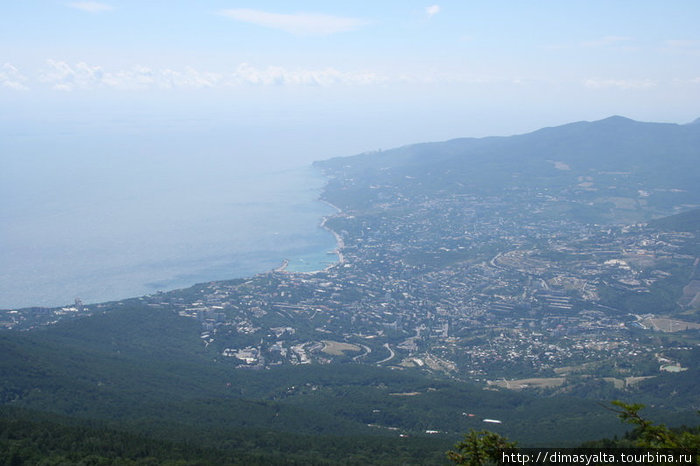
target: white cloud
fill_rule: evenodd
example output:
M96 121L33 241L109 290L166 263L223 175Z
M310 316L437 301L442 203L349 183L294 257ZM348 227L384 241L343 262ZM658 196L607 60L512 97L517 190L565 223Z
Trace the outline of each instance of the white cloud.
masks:
M333 67L313 68L273 66L256 66L245 62L226 70L209 71L187 66L178 69L135 66L124 68L109 68L84 62L73 63L57 60L47 60L46 65L40 72L26 78L15 67L8 63L0 67L0 87L23 89L41 84L45 87L60 91L106 90L119 91L183 90L212 89L226 90L249 86L264 87L324 87L379 86L389 84L427 86L446 85L469 86L535 86L543 84L549 85L554 81L539 77L471 72L467 70L457 70L449 71L430 69L386 73L369 70L344 70ZM596 76L578 81L579 85L591 89L644 90L664 84L648 78L601 78Z
M0 87L16 90L28 90L28 87L24 84L27 80L26 78L16 67L9 63L4 63L0 70Z
M0 67L0 88L26 89L33 83L33 88L43 83L43 87L65 92L98 90L129 91L219 89L234 89L248 86L265 87L324 87L377 86L388 84L411 85L523 85L535 83L540 80L526 77L501 75L485 75L466 72L448 72L433 70L423 70L412 72L396 72L387 74L370 70L341 70L333 67L317 68L288 68L280 66L258 67L244 62L227 71L212 72L187 66L179 69L133 66L126 68L108 69L101 66L84 62L70 63L65 61L49 59L42 70L26 77L9 62ZM591 88L607 88L614 87L628 89L651 87L656 84L649 80L613 80L589 79L583 84Z
M317 69L304 69L290 70L276 66L270 66L264 69L258 69L246 63L242 63L231 76L230 85L275 85L280 86L285 85L308 86L357 85L377 84L389 81L386 77L370 72L342 72L333 68Z
M648 89L656 86L656 82L650 79L604 79L591 78L583 82L584 86L591 89L604 89L615 88L623 90L637 90Z
M228 88L247 86L329 87L338 86L363 86L393 83L426 85L445 84L521 84L532 80L517 77L497 76L484 76L471 74L434 72L404 73L388 75L372 71L343 71L332 67L320 68L287 68L280 66L257 67L247 63L241 63L232 72L220 73L197 70L191 67L178 70L168 68L156 69L140 66L117 70L106 70L99 66L82 62L72 65L63 61L47 60L48 67L40 76L39 80L50 85L52 89L64 91L99 89L130 90Z
M48 69L40 75L40 80L49 83L54 90L69 91L76 89L89 89L99 87L104 77L104 73L100 67L89 65L83 62L80 62L74 66L69 65L68 63L49 59L47 61Z
M110 5L98 2L92 1L83 1L79 2L72 2L67 4L69 7L83 11L91 13L100 13L113 10L114 8Z
M197 70L191 67L178 70L168 68L156 69L140 66L108 72L101 67L82 62L72 65L63 61L47 60L47 69L40 75L39 80L47 84L54 90L66 91L99 89L136 90L163 89L196 89L250 85L259 86L319 86L380 84L390 79L374 72L344 72L333 68L315 69L301 69L291 70L277 66L269 66L265 68L257 68L246 63L240 64L232 73L224 74Z
M220 11L221 15L229 17L239 21L280 30L297 35L328 35L336 33L352 31L368 23L367 21L358 18L342 17L322 14L308 13L282 14L250 9L228 9Z
M190 66L178 69L137 66L119 69L106 69L101 66L82 62L73 64L57 60L47 60L47 66L37 76L26 78L13 66L7 63L0 68L0 87L16 89L28 89L28 83L42 83L52 89L59 91L110 90L117 91L186 90L208 89L234 89L248 86L265 87L322 87L377 86L388 84L428 86L442 85L477 86L529 86L552 82L534 77L475 73L464 71L447 72L432 70L386 74L369 70L341 70L332 67L318 68L288 68L280 66L259 67L243 62L231 70L214 72L196 69ZM580 81L580 85L593 90L644 90L656 87L660 84L652 79L622 79L594 77Z
M597 47L618 46L629 42L633 40L632 38L624 36L606 36L599 39L590 41L582 42L581 45L585 47Z
M222 80L222 75L217 73L207 72L200 72L191 67L186 67L184 71L180 71L168 69L161 70L158 74L157 82L158 86L166 89L183 88L196 89L217 87Z
M425 8L425 11L428 17L428 18L432 18L435 15L441 11L441 9L439 5L432 5Z
M173 89L193 89L212 88L217 86L222 82L223 74L198 71L191 67L186 67L182 70L174 70L168 68L157 70L141 66L136 66L129 69L106 73L101 81L103 86L115 89L124 90Z
M107 88L126 90L134 90L158 88L162 89L187 88L194 89L210 87L215 87L221 83L223 76L217 73L201 72L187 66L182 71L169 69L153 70L147 67L137 66L130 69L109 72L104 70L99 66L94 66L81 62L73 66L63 61L47 60L48 69L40 75L40 80L50 84L53 89L65 91Z
M140 66L136 66L126 70L119 70L111 73L107 73L103 78L101 82L102 84L111 88L125 90L137 90L151 88L155 86L158 78L157 73L147 67Z

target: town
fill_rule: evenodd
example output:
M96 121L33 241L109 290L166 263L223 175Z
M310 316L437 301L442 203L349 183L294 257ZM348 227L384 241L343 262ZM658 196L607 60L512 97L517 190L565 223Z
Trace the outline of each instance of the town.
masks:
M479 381L492 388L556 388L566 384L567 376L584 374L601 377L619 389L666 371L685 370L668 352L688 350L697 343L700 326L697 319L698 291L692 286L687 296L668 298L670 284L687 285L698 268L698 259L692 252L698 241L693 232L664 229L646 223L622 224L593 224L555 215L564 204L586 201L580 190L590 190L590 182L583 181L572 190L542 192L512 189L502 195L459 194L449 189L438 195L425 193L399 185L368 187L374 196L368 208L354 208L350 202L322 224L338 237L338 263L315 273L288 272L281 268L245 279L200 284L184 290L161 292L135 300L150 307L167 309L200 322L202 346L239 369L258 370L285 364L361 363L432 372L441 376ZM1 325L10 328L24 328L54 322L62 318L106 311L135 301L125 301L85 306L81 303L57 309L5 310ZM642 190L636 199L615 198L616 203L634 205L647 194ZM335 181L351 185L355 181L335 173Z

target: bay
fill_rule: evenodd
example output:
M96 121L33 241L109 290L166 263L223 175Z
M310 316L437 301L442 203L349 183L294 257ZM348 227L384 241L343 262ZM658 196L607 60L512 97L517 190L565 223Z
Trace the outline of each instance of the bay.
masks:
M331 207L317 200L326 180L307 163L255 154L253 145L240 149L230 135L130 132L70 130L39 131L33 127L3 134L0 179L0 308L65 305L78 298L87 303L109 301L189 286L195 283L244 277L274 269L289 260L287 270L307 272L322 269L338 258L330 252L336 248L334 236L319 226L323 217L335 213Z

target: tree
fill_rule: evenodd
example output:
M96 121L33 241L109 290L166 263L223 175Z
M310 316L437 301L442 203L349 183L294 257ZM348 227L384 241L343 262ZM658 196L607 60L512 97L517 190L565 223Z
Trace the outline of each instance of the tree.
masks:
M682 453L693 454L700 449L700 434L686 430L680 431L676 430L672 430L662 424L656 425L640 416L639 411L645 406L641 404L628 404L618 401L613 401L612 404L618 408L609 408L616 413L623 421L637 426L636 433L636 446L643 448L671 448L680 450Z
M447 457L458 465L478 466L492 464L500 464L502 461L502 451L516 449L516 442L509 441L508 439L496 433L484 430L480 431L471 430L460 443L455 445L456 451L447 451Z
M683 454L694 455L696 464L700 464L700 457L695 456L700 449L700 429L670 429L662 424L656 425L651 421L642 417L638 412L645 406L641 404L627 404L620 401L613 401L613 408L605 407L617 414L621 421L638 426L632 434L637 447L652 449L673 449ZM456 451L447 451L448 458L458 465L479 466L493 464L502 464L502 453L506 451L511 452L516 451L516 443L498 434L487 431L477 431L471 430L460 443L455 445ZM614 440L608 447L621 447Z

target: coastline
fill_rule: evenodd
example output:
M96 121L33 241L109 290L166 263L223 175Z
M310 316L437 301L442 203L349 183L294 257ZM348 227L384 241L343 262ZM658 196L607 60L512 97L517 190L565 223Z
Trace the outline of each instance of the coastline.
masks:
M342 250L345 246L342 237L334 230L328 227L326 223L328 219L332 218L332 215L323 217L320 227L328 231L333 234L336 240L337 247L333 252L338 255L338 262L330 265L323 269L324 272L336 266L345 264L345 259ZM337 210L336 215L342 213L342 210L336 206L325 200L320 200Z
M337 215L342 214L342 210L340 208L324 199L319 198L317 201L324 203L336 210L336 213L322 217L319 227L329 232L334 236L336 243L336 248L330 251L338 256L338 260L319 270L305 271L296 271L286 270L289 263L289 259L283 259L281 265L273 269L272 272L278 272L290 274L311 275L323 272L326 272L335 267L345 264L346 261L342 251L345 246L342 236L327 225L327 220Z

